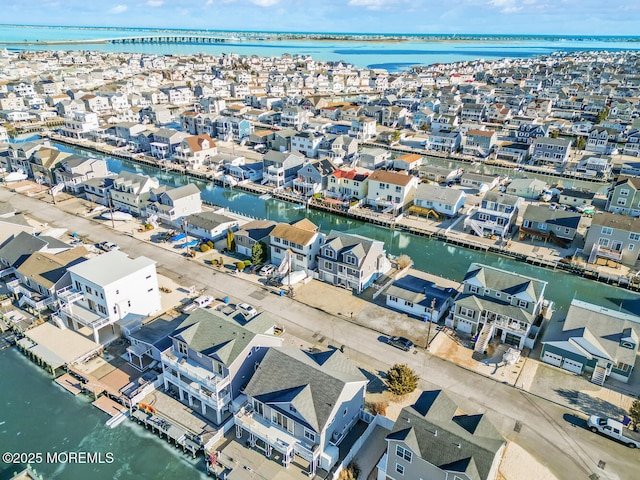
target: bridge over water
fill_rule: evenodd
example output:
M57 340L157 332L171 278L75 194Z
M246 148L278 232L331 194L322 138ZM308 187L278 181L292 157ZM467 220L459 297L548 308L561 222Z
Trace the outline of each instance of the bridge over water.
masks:
M159 43L182 44L204 44L225 43L230 41L231 39L227 38L203 36L183 35L162 35L160 36L151 36L125 37L109 39L104 40L106 43L119 44L155 44Z

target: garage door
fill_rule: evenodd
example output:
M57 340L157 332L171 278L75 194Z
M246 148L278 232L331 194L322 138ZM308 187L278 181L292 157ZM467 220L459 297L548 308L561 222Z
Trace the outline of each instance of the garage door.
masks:
M543 357L543 361L552 365L559 367L562 365L562 360L563 360L561 356L546 351Z
M579 374L582 372L583 364L584 363L577 362L569 359L565 359L563 363L562 368L571 372Z
M470 322L463 320L458 319L458 323L457 326L457 330L463 333L468 333L469 335L472 331L473 324Z

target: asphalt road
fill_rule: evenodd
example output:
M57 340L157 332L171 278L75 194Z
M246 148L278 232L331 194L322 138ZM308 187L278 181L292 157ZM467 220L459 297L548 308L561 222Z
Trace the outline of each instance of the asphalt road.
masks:
M53 226L66 228L93 241L114 241L124 251L134 257L144 255L157 261L159 272L183 285L195 285L220 298L225 296L250 303L280 319L288 334L312 344L317 343L319 331L325 338L321 345L346 346L345 353L362 368L371 371L384 372L395 363L406 363L420 375L423 389L442 388L458 397L462 403L469 401L481 406L495 425L508 439L517 443L532 454L561 480L596 479L637 479L640 452L587 431L585 420L569 409L470 371L420 350L413 354L398 350L381 341L378 333L285 297L275 295L237 275L214 271L200 262L182 257L178 254L111 229L101 223L66 212L50 203L12 193L4 188L0 188L0 201L10 201L15 208ZM599 462L604 462L604 468L599 467Z

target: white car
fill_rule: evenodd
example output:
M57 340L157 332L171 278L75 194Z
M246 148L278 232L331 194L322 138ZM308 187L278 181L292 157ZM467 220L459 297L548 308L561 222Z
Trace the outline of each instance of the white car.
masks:
M241 311L243 315L251 317L255 316L258 312L257 311L254 307L247 303L241 303L237 305L237 309Z
M262 267L259 273L260 276L268 276L272 275L275 271L275 266L273 265L264 265L266 266Z

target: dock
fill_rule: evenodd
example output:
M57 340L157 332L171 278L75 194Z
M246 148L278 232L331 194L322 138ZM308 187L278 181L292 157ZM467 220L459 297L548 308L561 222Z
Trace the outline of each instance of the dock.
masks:
M127 411L128 409L119 403L106 396L101 396L91 404L98 408L112 417L114 417Z
M66 373L55 379L55 383L56 383L75 396L82 392L82 386L81 382L74 377L69 374L70 373Z
M147 412L141 409L137 409L131 414L130 419L136 422L152 432L157 434L161 438L166 438L167 442L174 444L176 448L182 448L185 453L191 454L194 458L203 448L199 438L157 414Z

